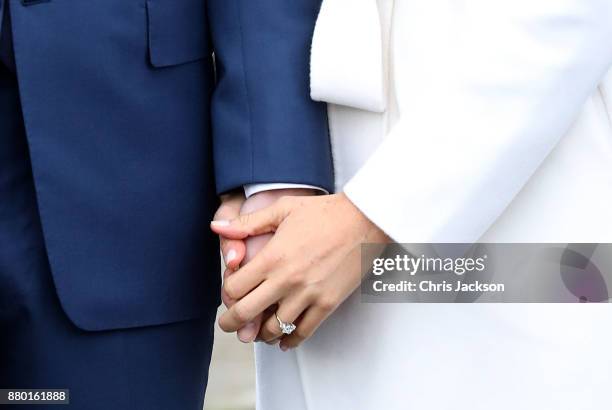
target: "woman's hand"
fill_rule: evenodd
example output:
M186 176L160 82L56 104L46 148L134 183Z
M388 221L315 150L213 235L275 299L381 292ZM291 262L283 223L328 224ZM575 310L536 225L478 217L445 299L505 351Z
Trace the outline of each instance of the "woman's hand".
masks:
M221 204L214 216L214 220L230 220L236 218L242 213L250 213L269 206L284 196L294 196L315 195L319 192L310 189L296 188L289 188L259 192L247 199L241 189L221 196ZM248 263L264 246L271 237L271 233L262 235L252 236L242 240L231 239L220 235L221 250L226 268L223 275L224 281L238 269L240 265ZM247 343L254 341L260 330L262 316L258 316L237 331L237 336L240 341ZM229 297L222 288L221 297L224 304L228 309L237 301Z
M267 208L227 221L214 221L210 227L221 236L235 240L275 232L274 236L253 260L227 278L224 284L224 293L237 302L221 317L219 322L222 329L228 332L236 331L255 318L267 308L278 303L277 315L283 322L294 322L298 327L291 335L282 337L281 349L285 350L296 346L312 335L322 321L342 303L358 286L361 280L359 253L361 243L374 243L389 242L387 236L361 213L344 194L310 197L283 197ZM262 326L260 338L268 342L283 336L276 318L273 314Z

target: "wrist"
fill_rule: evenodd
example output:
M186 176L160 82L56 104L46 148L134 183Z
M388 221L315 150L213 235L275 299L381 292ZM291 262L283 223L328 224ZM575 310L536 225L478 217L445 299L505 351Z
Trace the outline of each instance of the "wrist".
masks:
M353 215L348 219L354 221L351 225L358 229L358 237L360 237L362 243L390 243L391 241L387 234L374 223L343 193L339 194L340 201L344 203L347 215ZM354 222L359 220L359 224Z

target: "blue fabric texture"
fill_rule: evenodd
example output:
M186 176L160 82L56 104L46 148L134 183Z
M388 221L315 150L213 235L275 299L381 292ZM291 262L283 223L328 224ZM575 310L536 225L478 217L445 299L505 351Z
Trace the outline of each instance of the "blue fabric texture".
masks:
M135 409L160 410L202 410L212 348L216 308L209 306L199 318L163 325L91 332L79 329L68 318L62 308L51 275L40 219L20 102L10 37L8 19L1 32L0 45L0 388L24 389L41 388L70 389L70 410L131 410ZM39 404L6 405L25 410L46 407ZM113 292L109 288L100 291Z

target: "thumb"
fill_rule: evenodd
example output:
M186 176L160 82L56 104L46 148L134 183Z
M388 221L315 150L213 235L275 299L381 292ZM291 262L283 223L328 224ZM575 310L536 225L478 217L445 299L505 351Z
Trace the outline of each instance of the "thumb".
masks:
M243 214L231 220L216 220L211 222L211 229L218 234L231 239L244 239L250 236L255 236L274 232L277 228L289 214L291 212L293 202L290 197L282 197L273 204L260 210L250 213Z
M227 267L231 268L233 270L237 270L245 255L245 245L243 241L234 239L227 238L221 235L220 238L220 245L224 261ZM230 220L239 216L241 207L245 201L244 196L232 194L224 197L220 206L214 216L214 220Z

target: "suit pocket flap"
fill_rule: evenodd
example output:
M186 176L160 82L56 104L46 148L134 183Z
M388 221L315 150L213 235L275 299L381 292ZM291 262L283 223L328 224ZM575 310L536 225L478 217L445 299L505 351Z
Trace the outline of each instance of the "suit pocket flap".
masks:
M156 67L165 67L195 61L210 56L211 52L207 25L205 0L147 0L148 42L150 63Z

